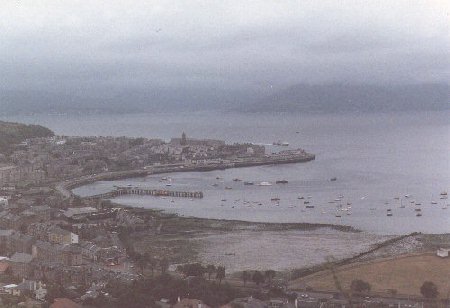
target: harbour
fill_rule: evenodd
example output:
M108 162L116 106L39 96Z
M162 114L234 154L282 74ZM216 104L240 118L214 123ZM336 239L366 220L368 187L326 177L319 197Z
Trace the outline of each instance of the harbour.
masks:
M72 182L63 182L69 196L71 188L83 186L74 190L82 194L96 194L111 191L115 186L136 186L169 189L159 181L161 177L172 177L171 190L203 191L205 198L194 202L184 199L175 201L143 196L119 196L115 201L138 207L162 209L168 212L186 216L268 222L320 222L355 226L371 232L395 234L404 234L415 230L431 233L450 233L446 199L441 199L440 193L450 189L450 176L448 170L450 143L443 137L449 130L449 112L427 112L316 115L312 114L219 114L212 112L191 112L184 115L158 114L91 115L82 118L70 115L22 117L11 120L45 124L54 129L58 134L97 135L117 135L159 137L166 139L178 135L188 126L190 135L201 138L217 138L230 142L253 142L266 145L267 153L300 147L315 154L315 159L306 163L277 164L234 168L232 164L159 167L154 165L152 170L135 170L85 177ZM340 194L344 195L343 208L348 201L352 203L350 212L340 211L341 217L335 217L338 201L334 201ZM410 203L413 199L422 203L421 216L417 216ZM286 140L290 146L275 146L271 144L275 140ZM392 209L392 217L387 217L385 202L389 202ZM231 204L238 199L247 199L248 204ZM272 205L270 199L280 197L279 206ZM309 200L314 209L305 209L304 200ZM287 180L288 184L276 185L276 180ZM273 186L258 186L262 182L271 182ZM117 123L122 123L126 129L117 130ZM161 125L163 120L171 122L170 126ZM101 126L93 125L102 122Z
M165 183L161 178L166 177L171 179L171 190L203 191L203 198L191 201L185 198L175 199L137 195L124 195L114 198L115 202L128 206L162 210L168 213L175 213L181 216L213 219L236 220L255 222L286 223L318 223L351 226L364 231L377 234L406 234L415 231L427 233L450 233L446 208L448 199L437 199L436 204L431 204L430 186L414 187L402 194L380 183L372 187L373 191L367 190L363 187L349 188L354 182L342 175L338 181L330 182L326 176L321 179L296 179L287 175L288 183L275 185L276 179L280 179L280 174L300 174L308 167L305 163L281 166L262 166L239 169L218 170L205 172L180 172L150 175L146 177L113 181L100 181L74 190L75 194L86 195L111 191L115 186L152 187L166 190ZM416 210L419 206L421 210L419 216ZM250 181L255 185L246 185ZM243 181L233 181L237 178Z

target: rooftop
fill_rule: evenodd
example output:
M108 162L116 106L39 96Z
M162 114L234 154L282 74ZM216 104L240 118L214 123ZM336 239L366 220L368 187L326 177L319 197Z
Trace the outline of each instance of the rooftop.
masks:
M70 208L65 211L64 210L64 215L69 218L75 215L80 215L94 213L98 210L92 207L81 207L79 208Z
M32 255L24 253L16 252L10 259L9 261L15 263L28 263L32 261L33 257Z

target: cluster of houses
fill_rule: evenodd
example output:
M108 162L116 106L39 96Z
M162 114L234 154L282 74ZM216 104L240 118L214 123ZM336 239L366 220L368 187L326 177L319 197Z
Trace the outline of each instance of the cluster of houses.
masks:
M169 143L159 139L113 137L61 137L39 138L30 139L18 145L13 153L7 156L3 155L0 159L0 186L21 186L38 185L47 182L73 178L108 171L117 171L140 168L151 165L181 162L191 164L217 159L230 159L250 157L262 157L265 153L264 146L249 144L235 144L229 145L220 140L204 139L190 139L183 133L182 138L172 138Z
M43 195L39 193L31 196L27 193L31 190L18 189L7 191L0 204L0 282L0 293L14 297L21 298L25 295L28 299L33 299L33 307L41 307L47 290L43 281L69 288L73 286L89 286L95 281L107 281L114 279L129 281L136 278L136 274L118 271L114 268L120 266L127 257L125 249L117 246L108 230L111 226L117 227L122 225L144 223L134 215L118 209L110 215L98 215L106 212L94 206L78 206L58 208L61 202L55 202L56 206L40 205L38 201ZM46 195L45 201L51 200L52 193ZM69 205L74 201L66 200L61 203Z

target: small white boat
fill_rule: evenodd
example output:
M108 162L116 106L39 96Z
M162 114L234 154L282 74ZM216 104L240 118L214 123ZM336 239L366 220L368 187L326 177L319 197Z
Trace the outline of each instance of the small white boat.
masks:
M277 142L273 142L273 145L280 146L289 146L289 143L284 141L285 142L279 141L275 141Z
M436 205L438 203L435 201L431 201L431 204Z
M260 181L259 186L272 186L272 183L265 181L261 182Z

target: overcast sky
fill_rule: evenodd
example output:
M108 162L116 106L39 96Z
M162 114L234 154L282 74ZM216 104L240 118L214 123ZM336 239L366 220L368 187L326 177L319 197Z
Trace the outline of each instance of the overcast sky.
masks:
M0 89L45 90L74 90L107 89L184 88L257 89L281 88L300 83L320 84L333 82L350 83L388 83L449 82L449 34L450 6L448 1L392 1L289 1L285 0L269 1L155 1L35 0L1 0L0 8Z

